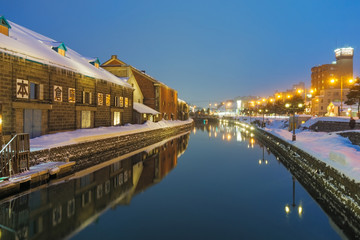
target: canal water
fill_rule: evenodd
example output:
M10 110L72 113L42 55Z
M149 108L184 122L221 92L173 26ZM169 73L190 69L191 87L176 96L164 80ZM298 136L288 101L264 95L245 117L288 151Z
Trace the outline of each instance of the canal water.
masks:
M113 159L100 167L85 170L22 194L5 199L0 201L0 239L136 239L341 239L342 233L321 208L273 154L254 137L250 131L239 127L229 126L225 123L213 125L205 123L198 123L192 132L149 147L135 154Z

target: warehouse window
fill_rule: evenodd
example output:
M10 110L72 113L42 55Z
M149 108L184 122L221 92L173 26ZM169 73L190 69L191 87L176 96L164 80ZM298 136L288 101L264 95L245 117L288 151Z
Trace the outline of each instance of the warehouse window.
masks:
M43 99L43 84L38 84L31 82L30 85L30 99Z

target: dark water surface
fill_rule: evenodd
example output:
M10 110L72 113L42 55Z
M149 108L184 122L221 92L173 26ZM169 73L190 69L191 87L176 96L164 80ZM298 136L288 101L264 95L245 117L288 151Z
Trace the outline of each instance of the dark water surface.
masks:
M108 166L88 172L84 171L57 183L2 202L0 206L0 239L60 239L64 238L81 239L341 239L341 233L319 206L281 163L259 142L248 133L240 132L240 128L223 125L213 125L201 124L190 133L158 145L130 157L112 160Z

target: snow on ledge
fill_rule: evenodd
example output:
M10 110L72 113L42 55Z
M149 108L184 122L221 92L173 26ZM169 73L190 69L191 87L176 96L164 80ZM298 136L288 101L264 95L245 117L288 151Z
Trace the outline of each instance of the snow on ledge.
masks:
M168 120L164 120L154 123L155 122L148 121L143 124L128 124L124 126L119 126L103 127L88 129L79 129L72 131L43 135L39 137L30 140L30 150L34 151L73 144L103 139L111 137L121 136L136 133L169 127L179 126L187 124L192 122L194 120L190 119L185 121L175 120L174 121Z

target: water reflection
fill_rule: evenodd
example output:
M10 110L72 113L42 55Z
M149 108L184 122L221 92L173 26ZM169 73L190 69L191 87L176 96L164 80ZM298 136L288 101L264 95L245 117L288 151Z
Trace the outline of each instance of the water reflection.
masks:
M214 123L202 122L196 122L192 133L196 135L196 131L208 132L209 140L217 138L219 135L224 142L231 142L233 141L247 143L247 148L254 148L257 144L262 150L262 155L258 162L259 165L265 165L269 164L269 160L266 159L265 152L266 150L267 155L270 155L271 153L270 149L264 146L262 142L256 141L255 136L253 132L254 128L252 126L245 124L232 124L225 120L218 122L218 124Z
M119 205L128 204L134 195L161 181L177 164L178 159L187 149L190 133L152 146L142 152L125 159L110 161L110 165L92 172L86 170L76 173L73 177L65 179L61 182L17 197L2 202L0 206L0 239L61 239L70 237L98 219L100 215L110 208L115 208Z

